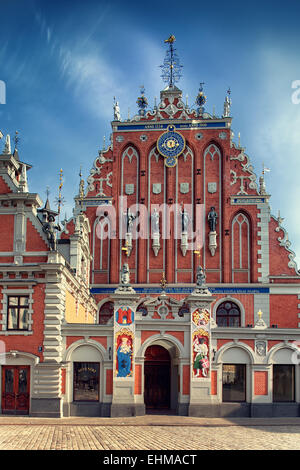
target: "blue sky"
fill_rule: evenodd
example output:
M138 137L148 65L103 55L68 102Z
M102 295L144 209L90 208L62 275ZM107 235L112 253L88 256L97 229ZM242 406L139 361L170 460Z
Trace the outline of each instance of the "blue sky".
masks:
M272 214L281 213L300 267L300 215L296 208L300 197L299 173L300 161L300 105L292 101L292 83L300 78L300 3L296 0L281 1L269 0L245 2L229 1L200 2L195 0L184 2L175 0L166 2L154 0L150 2L86 0L0 0L1 31L0 36L0 79L6 83L6 104L0 104L0 128L4 134L20 133L20 158L34 166L28 175L31 192L38 192L44 201L46 188L50 187L50 198L53 204L58 191L60 167L64 173L63 193L66 203L63 209L70 216L74 197L77 193L80 165L86 179L105 137L108 144L111 131L110 122L113 116L113 96L119 101L122 117L137 114L136 100L143 83L150 107L165 84L161 81L159 65L163 62L166 48L163 42L170 34L176 35L176 47L183 66L183 76L178 85L191 103L195 100L200 82L204 80L207 99L206 110L221 115L226 91L231 86L233 128L236 138L241 133L241 142L250 158L256 174L260 175L263 163L272 170L266 174L267 189L272 195L270 202Z

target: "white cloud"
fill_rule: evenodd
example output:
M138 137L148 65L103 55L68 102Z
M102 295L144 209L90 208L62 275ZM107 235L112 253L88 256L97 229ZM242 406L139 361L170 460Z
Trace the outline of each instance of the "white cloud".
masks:
M300 79L300 74L297 70L297 63L293 55L281 50L263 49L261 56L261 62L258 68L258 74L261 78L259 87L261 91L255 98L256 113L251 132L252 148L266 166L271 168L271 172L266 177L267 188L272 196L270 200L273 215L277 216L278 210L285 219L283 225L289 234L292 250L296 252L298 267L300 267L300 217L297 208L300 198L299 172L300 168L300 104L293 104L293 94L296 90L291 87L294 81Z
M115 77L120 75L119 71L96 52L90 52L72 51L67 47L61 46L59 52L60 66L62 75L66 82L67 86L72 88L77 100L85 107L91 111L95 116L108 119L112 119L113 96L124 92Z

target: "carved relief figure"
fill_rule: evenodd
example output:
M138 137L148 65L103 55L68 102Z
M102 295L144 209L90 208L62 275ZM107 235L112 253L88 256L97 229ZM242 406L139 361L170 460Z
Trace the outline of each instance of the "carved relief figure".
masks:
M208 353L208 348L207 344L208 338L204 336L199 335L195 335L193 343L193 349L194 363L193 361L194 377L196 378L201 377L207 377L208 373L209 366Z
M132 376L132 359L133 351L132 338L128 335L122 334L117 339L117 368L116 366L117 377L128 377Z

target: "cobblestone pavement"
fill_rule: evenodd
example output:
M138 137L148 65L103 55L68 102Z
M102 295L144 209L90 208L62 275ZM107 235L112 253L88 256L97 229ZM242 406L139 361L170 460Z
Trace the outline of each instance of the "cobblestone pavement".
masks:
M151 420L152 424L140 424L141 420L134 425L134 419L114 421L107 424L108 420L73 420L61 422L53 419L30 420L14 418L6 420L2 418L0 422L0 450L107 450L111 451L122 450L280 450L300 450L300 424L281 424L275 421L271 424L255 424L241 424L241 421L231 422L224 420L206 420L182 421L182 425L178 425L179 419L172 422L166 419L166 424L161 424L164 420Z

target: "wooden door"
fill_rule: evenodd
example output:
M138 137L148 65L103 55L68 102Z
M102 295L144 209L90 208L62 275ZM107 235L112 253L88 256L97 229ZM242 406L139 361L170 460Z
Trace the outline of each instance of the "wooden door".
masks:
M29 391L30 381L30 366L2 366L2 413L7 414L29 414L29 403L30 395Z
M146 408L151 409L170 409L170 369L171 363L168 351L163 347L154 345L148 348L145 355L144 374L144 400Z

